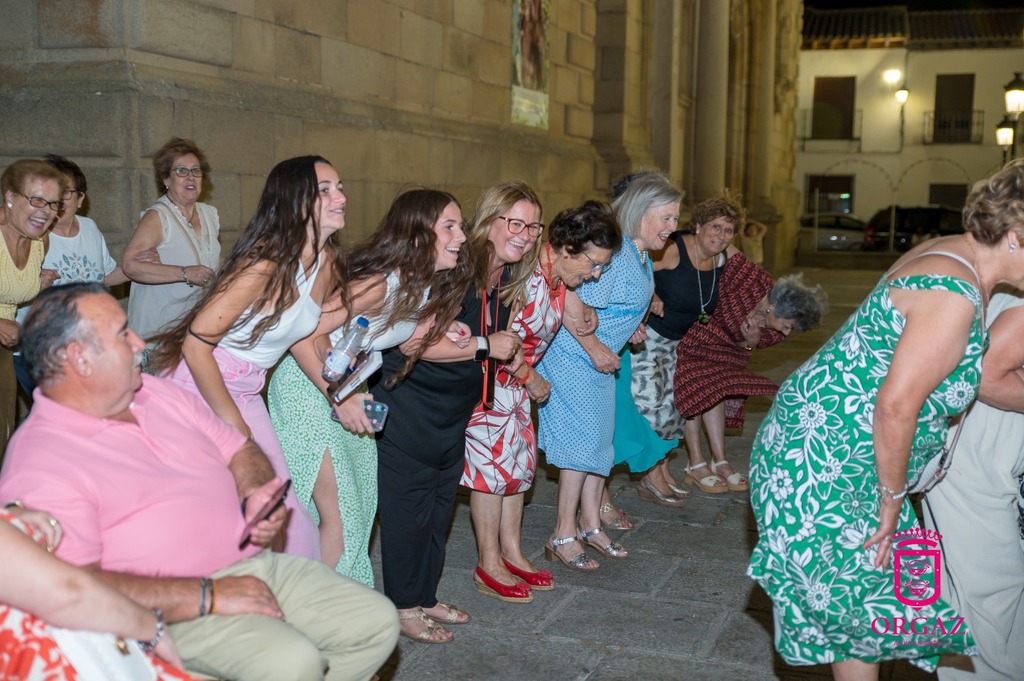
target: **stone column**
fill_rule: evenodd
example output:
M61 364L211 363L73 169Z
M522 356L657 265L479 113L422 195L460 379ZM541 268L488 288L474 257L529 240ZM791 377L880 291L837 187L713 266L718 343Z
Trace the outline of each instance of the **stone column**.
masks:
M755 187L758 199L768 199L771 194L773 163L772 150L774 119L774 96L776 37L776 8L774 0L761 3L761 24L758 33L759 46L758 57L760 72L757 77L759 89L758 106L758 126L760 134L758 138Z
M729 18L729 2L722 0L701 0L699 10L698 58L697 71L695 161L699 170L694 177L696 200L702 200L724 188L726 161L726 138L728 114Z

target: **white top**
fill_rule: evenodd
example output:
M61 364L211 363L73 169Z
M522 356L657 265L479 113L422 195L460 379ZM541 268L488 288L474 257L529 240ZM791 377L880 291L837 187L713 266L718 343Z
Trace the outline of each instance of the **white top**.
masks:
M400 321L390 327L384 326L389 315L397 303L397 289L399 285L399 273L395 271L388 274L386 281L385 301L380 314L372 317L367 317L369 325L361 345L360 349L367 350L371 348L376 351L380 351L394 347L408 340L414 332L417 325L417 320L406 320ZM330 341L332 346L336 345L344 336L351 326L347 324L330 333ZM424 291L420 304L421 309L426 302L430 291L429 287Z
M204 265L214 270L219 269L221 248L219 241L219 216L215 207L204 203L195 203L202 227L202 233L199 237L185 220L176 206L164 195L146 210L155 210L161 220L162 238L157 248L162 264L180 266ZM131 286L127 311L129 325L138 335L147 340L182 316L194 305L202 291L202 287L190 287L183 281L163 284L145 284L133 282Z
M313 286L323 258L322 253L307 277L300 263L296 277L296 286L298 290L298 298L281 316L277 323L270 327L251 349L245 347L256 324L264 318L266 314L257 314L245 324L229 332L219 343L219 347L238 358L265 369L273 367L293 344L315 330L320 318L321 308L311 297Z
M79 231L74 237L64 237L51 230L49 249L43 260L43 268L56 270L60 276L52 285L59 285L77 282L100 282L115 269L117 264L110 254L106 242L95 221L87 217L77 216Z
M78 216L79 232L75 236L65 237L51 231L49 237L49 249L44 257L42 268L56 270L60 276L53 282L53 286L79 282L100 282L116 268L117 263L111 256L104 238L95 221L87 217ZM26 304L18 309L16 320L21 324L30 305Z

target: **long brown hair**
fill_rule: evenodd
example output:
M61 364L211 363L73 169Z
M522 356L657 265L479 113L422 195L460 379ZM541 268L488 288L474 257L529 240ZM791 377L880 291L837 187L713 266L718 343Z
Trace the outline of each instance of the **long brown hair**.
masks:
M433 314L434 322L431 330L401 371L387 379L389 386L405 377L420 358L427 347L441 338L458 312L470 279L469 257L462 251L454 268L436 272L436 236L433 228L449 204L460 205L453 195L439 190L419 188L403 192L394 200L369 241L351 252L347 265L347 280L352 282L395 271L399 273L399 286L392 296L396 302L385 323L387 327L401 321L429 319ZM431 293L426 305L421 308L422 294L429 285Z
M269 173L255 214L230 252L212 282L194 307L171 329L152 339L156 346L149 358L149 367L157 374L173 369L180 360L182 344L190 326L201 311L206 308L214 297L223 293L250 267L260 262L271 262L273 266L266 288L247 310L235 321L230 330L240 328L267 310L271 312L257 321L249 338L244 341L244 347L253 347L267 330L278 323L282 314L294 304L298 297L295 280L302 253L307 241L307 226L312 224L314 249L319 242L320 234L317 207L320 198L315 164L331 164L321 156L304 156L281 161ZM329 269L328 275L338 281L341 275L336 263L341 259L338 246L329 240L324 248L323 266Z
M485 190L478 199L476 213L467 234L467 239L474 266L473 276L478 295L488 288L495 248L488 238L492 223L521 200L531 203L541 212L542 206L538 195L526 182L517 179L500 182ZM509 266L511 282L502 286L501 300L508 307L513 307L515 302L526 304L526 286L536 267L542 239L538 237L531 251L524 254L520 261Z

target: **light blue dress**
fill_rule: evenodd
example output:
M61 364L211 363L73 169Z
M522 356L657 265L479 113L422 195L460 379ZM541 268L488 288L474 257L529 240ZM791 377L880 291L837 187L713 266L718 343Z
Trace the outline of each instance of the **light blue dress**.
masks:
M536 368L552 385L551 396L539 409L538 442L549 463L558 467L606 476L611 469L614 457L613 438L615 423L615 380L613 375L596 372L589 356L571 333L563 327ZM585 283L576 289L582 301L596 309L598 320L597 339L618 354L642 321L654 292L653 269L649 260L645 262L629 238L625 239L599 280Z

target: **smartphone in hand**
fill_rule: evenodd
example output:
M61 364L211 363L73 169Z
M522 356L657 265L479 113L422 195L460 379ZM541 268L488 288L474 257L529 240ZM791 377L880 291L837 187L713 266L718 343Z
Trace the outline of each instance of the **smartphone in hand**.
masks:
M247 523L243 531L239 546L239 550L244 549L250 542L252 533L258 523L270 517L283 503L285 497L291 486L291 480L288 479L277 489L273 493L270 498L253 518L252 520Z
M370 400L364 401L364 411L371 424L374 432L379 432L383 429L386 418L388 414L388 405L383 403Z

